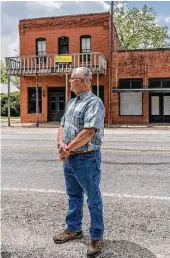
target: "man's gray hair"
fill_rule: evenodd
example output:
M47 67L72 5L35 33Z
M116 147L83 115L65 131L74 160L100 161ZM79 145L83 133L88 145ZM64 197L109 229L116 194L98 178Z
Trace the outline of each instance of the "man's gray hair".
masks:
M91 70L85 67L77 67L79 68L76 68L73 70L74 74L75 72L77 76L77 74L81 74L82 77L83 75L83 77L90 86L92 82L92 72L90 71Z

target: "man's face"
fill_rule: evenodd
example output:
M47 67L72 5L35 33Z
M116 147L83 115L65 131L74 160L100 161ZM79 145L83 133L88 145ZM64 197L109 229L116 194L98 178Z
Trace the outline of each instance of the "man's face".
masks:
M84 81L83 77L81 76L83 75L81 75L77 73L77 74L73 72L69 81L71 86L71 91L75 92L73 93L77 93L81 92L81 86Z

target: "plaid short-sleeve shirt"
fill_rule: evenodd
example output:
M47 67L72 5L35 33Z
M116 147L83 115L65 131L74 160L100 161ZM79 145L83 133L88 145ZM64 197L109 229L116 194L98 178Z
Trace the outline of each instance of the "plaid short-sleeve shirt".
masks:
M64 141L67 145L68 144L85 128L95 128L95 134L89 142L85 145L77 149L76 151L82 151L86 150L87 151L100 149L101 144L101 140L104 135L104 123L105 109L102 100L91 92L91 90L82 93L80 93L73 99L71 99L67 105L65 113L61 120L61 125L64 126Z

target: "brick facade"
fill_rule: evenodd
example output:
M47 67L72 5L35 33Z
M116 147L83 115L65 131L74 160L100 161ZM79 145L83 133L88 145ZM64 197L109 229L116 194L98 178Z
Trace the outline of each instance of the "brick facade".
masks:
M143 87L148 89L148 80L152 78L170 78L170 49L157 49L153 50L144 50L122 51L114 52L113 57L114 74L113 79L113 88L118 88L119 84L119 79L128 79L128 78L132 79L139 78L143 79ZM119 116L119 109L120 105L119 100L119 93L112 93L112 123L115 124L144 124L149 123L149 93L145 92L143 94L143 116Z
M58 54L58 38L64 36L69 37L69 54L76 53L80 53L80 37L83 35L91 35L91 52L101 52L107 60L107 75L99 74L99 85L104 86L104 102L106 110L106 115L105 122L108 123L109 95L109 69L110 61L109 57L110 49L110 32L110 13L98 13L96 14L73 15L69 16L52 17L21 20L19 23L20 45L20 56L36 56L36 38L45 38L47 45L46 54ZM158 50L119 51L119 43L115 28L114 29L114 42L113 65L113 88L117 88L119 84L119 79L136 78L142 78L143 80L144 87L148 87L148 78L170 78L170 49ZM143 114L140 116L119 116L119 93L112 93L112 123L149 123L149 93L145 92L143 94ZM39 75L38 78L39 87L41 87L43 92L42 101L42 112L39 116L39 122L48 122L48 88L65 87L65 81L66 79L64 74L58 75ZM35 76L22 76L20 85L21 99L21 122L36 122L36 114L28 114L28 88L36 86L36 80ZM94 73L92 85L97 85L97 78ZM70 88L68 92L68 97L71 98Z

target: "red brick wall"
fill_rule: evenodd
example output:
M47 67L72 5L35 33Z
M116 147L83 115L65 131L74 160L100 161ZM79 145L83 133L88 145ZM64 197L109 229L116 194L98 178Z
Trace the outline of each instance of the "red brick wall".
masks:
M69 37L69 50L70 54L80 52L80 36L85 35L91 35L91 52L101 52L108 60L107 64L109 68L109 23L110 13L98 13L98 14L66 16L57 17L41 18L25 20L21 20L19 24L20 40L20 56L32 56L36 55L36 38L42 37L46 38L47 48L47 54L58 54L58 37L65 36ZM34 86L35 88L35 77L30 77L26 76L21 79L21 122L35 122L36 116L35 114L28 114L28 104L27 87ZM39 86L42 86L44 91L47 93L47 87L52 86L56 87L59 86L65 86L65 76L59 77L61 76L39 76ZM106 111L106 122L108 118L108 112L109 92L108 94L109 83L108 72L107 75L99 75L99 84L104 85L104 89L105 93L104 99ZM48 99L46 93L46 96L42 98L43 107L42 112L39 117L41 122L47 121L47 103ZM97 85L96 79L96 75L93 75L93 85ZM118 46L118 42L119 41L115 40L115 46ZM69 95L70 97L70 90Z
M86 15L68 16L49 18L40 18L36 19L24 20L20 21L19 27L20 33L20 56L29 55L36 55L36 47L35 42L36 38L42 37L46 38L47 42L47 54L58 54L58 37L65 36L69 37L69 49L70 53L80 53L80 35L91 35L91 40L92 52L101 52L104 56L108 57L109 37L109 13L104 14Z
M107 75L100 75L99 82L100 85L104 85L105 94L104 99L106 111L106 122L108 121L109 97L109 63L110 43L109 45L110 36L109 32L110 26L110 13L98 13L96 14L91 14L67 16L21 20L19 24L20 40L20 56L36 55L36 38L43 37L47 39L47 54L58 54L58 37L65 36L69 37L69 50L70 54L76 53L80 53L80 36L85 35L91 35L91 48L92 52L100 52L107 58ZM114 88L118 87L119 79L136 78L142 78L144 83L144 87L147 87L148 83L148 78L161 78L170 77L170 50L167 49L163 50L118 51L119 47L119 42L114 27L114 44L113 65L113 86ZM149 119L149 93L143 93L143 116L119 116L119 93L112 93L112 123L148 123ZM65 76L52 75L54 76L39 76L39 86L42 86L45 93L45 97L42 97L43 108L40 117L40 122L44 122L47 121L48 91L48 87L52 87L65 86ZM30 77L26 76L21 79L21 118L22 122L35 122L36 119L35 114L28 114L28 104L27 87L35 86L35 77ZM93 85L96 85L96 74L93 77ZM70 97L70 89L69 91L69 99Z
M42 87L42 89L45 93L45 94L44 98L42 95L42 112L39 116L39 121L42 122L47 122L48 112L47 108L48 106L48 87L61 87L65 86L65 76L38 76L38 83L39 87ZM28 114L28 96L27 91L28 93L28 87L35 87L36 85L36 81L35 77L30 76L26 76L28 77L21 78L20 96L21 100L21 122L25 123L30 122L35 122L36 120L36 114ZM99 77L99 83L100 85L104 85L105 96L104 97L104 101L106 109L106 116L105 120L107 123L108 115L108 82L106 76L102 75L100 76ZM92 85L96 85L97 83L97 79L95 75L93 75ZM71 94L70 87L69 85L68 92L68 96L70 100Z
M119 84L119 79L138 78L143 78L143 87L148 87L148 78L170 78L170 49L158 50L149 50L127 51L120 51L113 54L113 64L114 68L113 73L114 73L113 80L113 88L117 88ZM143 93L143 116L119 116L119 93L112 93L112 115L113 113L112 122L115 123L129 123L127 124L134 123L139 123L141 124L149 122L149 93Z

